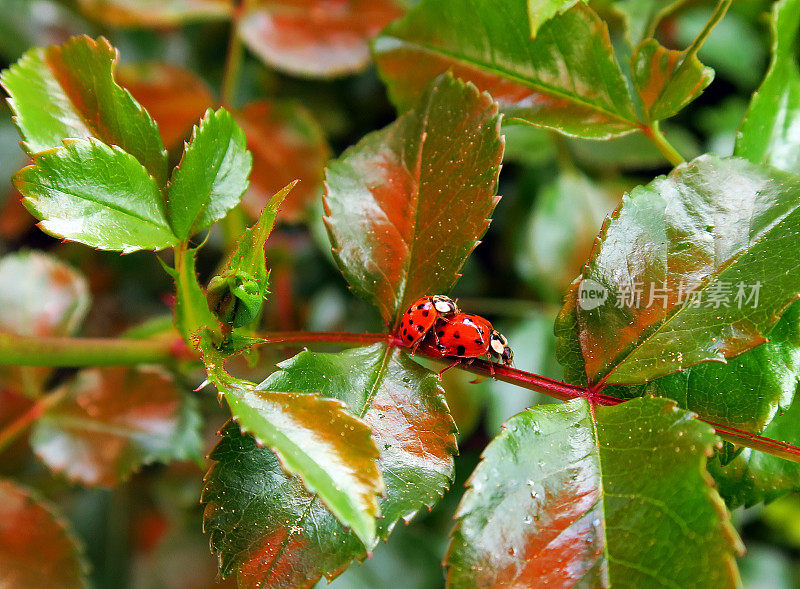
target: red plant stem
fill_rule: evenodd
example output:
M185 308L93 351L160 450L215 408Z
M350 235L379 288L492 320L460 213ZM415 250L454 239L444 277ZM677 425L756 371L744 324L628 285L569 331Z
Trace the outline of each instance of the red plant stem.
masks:
M603 394L592 389L562 382L513 368L490 363L482 360L477 360L471 363L462 363L458 366L463 369L484 376L493 376L497 379L565 401L577 398L585 398L592 403L609 406L619 404L627 400ZM730 442L795 462L800 463L800 447L717 423L697 416L697 419L712 426L719 437Z

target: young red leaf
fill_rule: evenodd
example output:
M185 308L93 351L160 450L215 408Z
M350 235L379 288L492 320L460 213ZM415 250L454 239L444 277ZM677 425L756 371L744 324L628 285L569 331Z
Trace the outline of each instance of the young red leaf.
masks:
M161 187L165 184L167 175L167 156L157 126L148 113L136 102L128 91L116 84L113 74L119 55L104 37L94 40L85 36L71 38L62 45L30 50L14 65L0 75L0 81L11 97L10 103L16 116L15 121L24 139L24 148L31 154L60 146L65 138L95 138L110 146L118 146L138 160Z
M789 253L800 247L800 181L796 176L739 159L702 156L624 197L621 205L604 226L582 276L577 303L577 337L589 384L639 384L707 360L723 361L765 342L767 332L776 324L785 308L800 294L800 277L795 256ZM575 303L568 301L561 314L574 314Z
M83 548L53 507L11 481L0 479L0 586L11 588L45 588L88 589L88 567L84 559Z
M417 107L406 113L385 129L371 133L329 165L326 176L325 219L337 263L355 293L378 307L387 324L393 325L410 303L425 294L447 292L459 277L459 271L489 225L489 216L499 198L495 194L503 148L496 105L487 94L481 93L473 86L444 75L436 81L421 98Z
M191 21L221 20L228 19L234 11L234 0L78 0L81 10L90 17L111 26L120 27L172 27Z
M361 561L375 545L364 547L354 533L345 529L316 495L310 494L298 479L287 475L275 455L233 426L227 427L210 457L217 461L207 476L203 497L206 507L204 528L210 535L212 550L219 555L222 576L238 573L240 587L310 587L324 575L330 579L341 573L355 557ZM343 400L354 414L362 418L372 429L372 436L380 452L378 464L387 488L379 504L382 517L376 521L378 537L385 539L399 519L409 521L422 507L431 507L446 490L453 476L454 425L435 377L401 352L381 344L334 354L303 352L280 365L281 369L258 386L258 391L313 391Z
M172 64L160 62L149 62L144 64L122 65L117 71L116 78L150 114L157 124L164 143L168 147L175 146L188 135L192 127L214 103L215 99L205 81L190 70Z
M253 3L240 22L239 34L250 49L266 63L289 73L304 76L325 78L344 75L363 69L369 63L369 52L368 41L386 25L403 14L400 4L394 0L349 0L345 2L320 2L316 0L268 0Z
M658 121L672 116L697 97L713 81L714 71L704 66L697 57L697 53L716 24L724 15L732 0L722 0L710 21L688 48L682 51L666 49L654 39L645 39L636 49L631 59L633 83L642 102L644 117L649 122Z
M88 312L91 300L87 281L79 272L56 258L37 252L18 252L0 258L0 332L39 337L72 335L76 332ZM51 369L43 367L9 367L0 367L0 380L6 386L30 396L36 396L41 393Z
M717 440L712 429L665 399L638 399L612 407L593 406L582 398L568 403L534 407L510 419L502 433L484 450L483 459L471 476L456 515L458 520L447 557L448 586L454 589L482 587L611 586L644 587L655 583L671 587L734 587L738 579L734 555L743 549L719 496L713 489L704 465Z
M639 129L634 103L613 52L606 25L592 10L580 3L542 25L534 40L530 38L526 0L423 0L404 17L388 26L373 44L374 57L394 103L402 110L412 107L432 79L446 70L490 93L506 116L580 137L603 139Z
M185 396L165 372L120 368L94 368L81 371L68 386L67 397L37 421L32 432L31 443L35 452L47 466L71 480L87 486L113 487L126 479L143 465L157 461L199 459L201 451L200 418L190 397Z
M287 197L281 208L281 220L295 223L305 218L306 208L320 196L325 166L330 156L330 150L321 128L306 109L297 104L258 101L249 104L233 116L245 132L248 146L254 157L254 164L250 179L250 187L243 197L242 206L252 217L257 218L270 197L284 186L295 180L301 180Z

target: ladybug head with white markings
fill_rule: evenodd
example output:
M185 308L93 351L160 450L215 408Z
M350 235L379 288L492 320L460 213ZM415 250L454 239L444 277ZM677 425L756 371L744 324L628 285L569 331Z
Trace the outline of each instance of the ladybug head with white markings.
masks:
M493 329L490 335L490 349L492 354L500 358L505 366L513 366L513 352L509 345L506 337L498 331Z

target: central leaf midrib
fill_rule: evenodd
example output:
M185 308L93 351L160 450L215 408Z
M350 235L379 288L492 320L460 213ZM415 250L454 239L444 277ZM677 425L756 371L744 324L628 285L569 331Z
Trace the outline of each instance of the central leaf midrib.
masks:
M575 95L542 83L534 81L493 65L469 59L438 47L432 47L418 42L405 40L393 35L386 35L404 45L419 48L430 53L454 60L474 69L494 75L501 78L505 78L526 87L542 93L567 100L584 107L604 114L610 118L629 124L635 129L639 127L639 121L635 119L629 119L583 99Z
M146 218L130 210L126 210L119 205L107 202L103 202L62 189L60 189L37 182L28 182L31 186L36 187L44 191L53 191L59 194L92 203L131 217L153 227L166 232L175 237L176 237L166 220L162 226L152 219ZM39 201L47 197L38 196L35 200Z
M782 216L774 220L762 233L749 243L748 247L741 249L724 264L715 269L709 276L702 289L693 292L705 292L709 286L715 282L723 273L733 267L740 258L747 254L758 245L779 225L799 210L800 204L797 204ZM677 317L685 310L690 309L689 305L676 305L666 315L665 319L650 332L644 339L637 342L632 342L630 347L613 366L598 382L604 382L629 358L638 350L655 337Z

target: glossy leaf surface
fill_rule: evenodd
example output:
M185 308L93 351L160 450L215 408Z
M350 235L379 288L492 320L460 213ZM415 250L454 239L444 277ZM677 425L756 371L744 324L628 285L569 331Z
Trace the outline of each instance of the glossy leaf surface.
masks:
M167 213L175 235L182 240L207 227L222 218L237 204L248 185L248 178L252 164L252 156L247 150L244 132L225 109L214 111L209 110L198 126L194 128L191 139L186 146L181 162L173 171L167 196Z
M330 156L330 150L321 128L306 109L297 104L257 101L249 104L235 114L236 120L245 132L248 146L254 157L254 164L250 180L250 187L242 199L242 205L252 217L257 218L270 197L284 186L295 180L301 180L287 197L281 208L281 220L291 222L302 220L309 204L320 197L325 166Z
M453 475L454 425L435 377L398 350L376 345L335 354L304 352L281 364L280 369L257 388L275 391L316 391L342 400L369 425L380 454L378 464L386 484L386 496L379 501L382 517L377 520L379 538L386 538L398 519L410 520L419 509L432 506L446 490ZM210 534L212 549L219 554L223 577L238 571L241 586L311 587L323 574L332 579L344 570L353 558L364 559L366 550L353 533L345 530L318 498L308 493L299 480L286 476L273 452L257 446L252 437L240 435L238 428L227 427L211 458L217 461L208 475L203 497L206 506L205 529Z
M88 568L84 561L81 546L69 530L65 521L55 512L53 507L35 497L29 492L9 480L0 480L0 586L33 589L84 589L88 587Z
M16 122L24 139L24 147L30 154L61 146L63 138L95 138L109 145L116 145L136 158L161 186L166 182L167 163L166 154L156 125L148 113L136 102L128 91L117 85L114 79L114 71L118 57L116 50L102 37L97 40L84 36L72 38L60 46L34 49L28 52L13 66L3 72L0 81L11 97L10 103L16 116Z
M800 0L780 0L774 4L772 13L773 43L771 64L760 88L753 96L750 106L737 138L735 154L759 163L767 163L784 170L796 173L800 172L800 70L797 63L798 34L800 30Z
M125 480L144 464L176 460L199 459L202 449L200 434L200 417L191 399L182 393L166 373L120 367L87 369L80 372L68 386L67 397L37 421L32 431L31 444L38 457L52 470L86 486L112 487Z
M208 108L212 107L215 100L207 84L193 72L173 64L161 62L148 62L143 64L123 65L117 70L116 77L119 84L127 89L133 96L150 114L157 124L164 143L168 148L174 146L187 137L194 124L203 117Z
M698 41L684 51L672 50L667 49L654 39L646 39L637 48L632 57L633 81L640 98L646 118L650 121L656 121L673 116L691 101L698 97L714 78L714 71L701 63L696 55L700 45Z
M800 245L800 181L794 176L736 158L724 159L704 155L624 197L621 206L605 224L583 273L587 292L577 307L578 339L589 383L638 384L707 360L723 361L765 342L765 336L800 290L794 256L787 254ZM562 315L574 314L575 297L564 308ZM592 291L606 297L589 300Z
M390 22L402 15L401 5L391 0L258 0L241 21L239 32L247 46L266 63L291 74L325 78L344 75L363 69L369 62L368 41Z
M643 385L609 387L603 391L610 395L625 398L640 396L659 396L671 398L681 406L697 413L707 419L751 432L760 432L786 407L792 403L800 376L800 307L796 302L785 312L778 323L767 335L768 341L723 363L713 362L700 363L682 371L661 377Z
M234 4L233 0L79 0L80 9L88 16L110 26L123 27L160 27L175 26L187 22L201 20L220 20L229 18L233 11Z
M528 0L528 13L531 38L535 38L538 31L542 24L557 14L562 13L577 3L580 0Z
M581 398L567 403L534 407L510 419L504 431L485 449L482 461L471 476L456 515L457 521L447 559L449 588L471 587L609 586L733 587L738 579L734 557L742 548L718 494L713 489L704 464L717 440L710 427L694 420L690 413L677 409L673 403L659 399L638 399L617 406L592 408Z
M373 44L374 56L394 103L402 110L413 106L430 81L443 72L448 71L490 93L507 117L515 117L529 123L554 129L569 135L601 139L630 132L639 127L633 102L613 52L605 23L590 9L580 3L541 26L534 40L530 40L526 0L510 0L499 4L491 0L423 0L404 17L388 26Z
M503 148L496 106L487 95L449 76L444 76L436 81L421 99L417 107L402 116L387 128L371 133L329 165L326 176L325 219L338 265L355 293L378 307L386 323L392 325L411 302L423 295L448 291L460 275L459 271L489 225L489 217L498 199L495 194Z
M110 147L95 139L83 140L66 140L63 146L37 154L32 165L22 169L14 177L15 186L25 198L24 203L30 212L39 220L41 229L54 236L102 249L126 253L142 249L158 250L175 244L178 240L170 227L165 214L165 203L155 180L133 156L116 147Z
M729 463L723 466L717 457L709 463L709 471L714 476L719 492L731 509L743 505L747 507L763 502L767 503L783 495L800 490L800 467L797 463L744 447L741 453ZM800 432L798 428L800 417L800 398L796 394L791 404L776 415L762 433L764 436L796 445L800 443Z
M319 395L303 384L256 387L254 383L229 376L222 368L223 359L207 349L204 357L209 379L225 398L242 432L253 436L259 446L265 446L275 452L285 472L300 478L307 492L319 498L341 522L350 528L365 546L370 547L376 542L375 518L378 514L378 497L384 490L383 478L376 462L379 455L368 425L358 417L351 415L343 401ZM225 510L224 501L221 510Z

